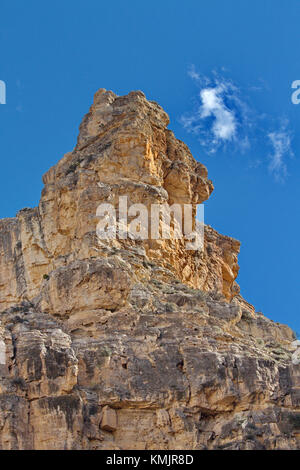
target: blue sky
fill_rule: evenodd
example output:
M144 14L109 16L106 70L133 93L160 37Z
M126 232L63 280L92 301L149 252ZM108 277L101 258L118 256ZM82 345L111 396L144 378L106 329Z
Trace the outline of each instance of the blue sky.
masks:
M80 121L88 109L95 91L102 87L124 94L134 89L142 89L148 98L159 102L171 116L170 128L189 145L196 159L206 164L216 189L205 207L205 221L222 233L238 238L241 242L239 285L243 295L268 317L287 324L300 333L299 268L300 259L298 247L299 236L300 150L299 128L300 106L291 104L292 82L300 78L299 36L300 4L299 0L188 0L116 1L104 2L97 0L52 2L2 0L0 7L0 79L7 84L7 105L0 105L0 154L1 158L0 189L1 194L0 217L14 216L19 209L37 205L42 187L41 175L74 147Z

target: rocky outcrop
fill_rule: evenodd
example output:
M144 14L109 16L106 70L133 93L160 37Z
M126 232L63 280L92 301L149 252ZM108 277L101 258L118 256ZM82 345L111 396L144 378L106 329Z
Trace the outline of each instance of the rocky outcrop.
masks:
M205 226L204 250L186 250L185 239L141 239L133 237L99 240L96 234L98 205L107 202L116 206L120 196L128 195L128 204L143 203L148 209L153 204L191 204L195 229L196 206L209 198L213 188L205 167L193 158L188 148L167 129L169 118L157 103L148 101L142 92L133 92L123 98L102 89L96 93L93 105L81 124L77 146L43 176L44 187L38 208L21 210L15 218L0 220L0 449L295 449L299 446L300 424L300 372L293 335L289 328L267 319L242 298L237 283L239 242Z

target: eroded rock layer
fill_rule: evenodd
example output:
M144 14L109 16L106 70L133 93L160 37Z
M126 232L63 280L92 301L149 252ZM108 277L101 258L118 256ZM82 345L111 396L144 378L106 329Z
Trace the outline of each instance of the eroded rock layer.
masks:
M194 159L186 145L177 139L167 127L170 119L158 104L147 100L141 91L121 97L102 89L96 93L93 105L81 124L77 146L43 176L44 187L38 208L21 210L15 218L0 220L0 449L295 449L299 446L300 424L300 367L297 360L292 360L294 335L288 327L272 322L259 313L240 296L237 284L239 241L219 234L209 226L205 227L204 250L187 250L184 239L120 239L99 241L96 235L97 208L102 202L116 205L120 196L128 196L128 204L143 203L148 209L153 204L192 204L194 217L197 205L208 199L213 189L205 167Z

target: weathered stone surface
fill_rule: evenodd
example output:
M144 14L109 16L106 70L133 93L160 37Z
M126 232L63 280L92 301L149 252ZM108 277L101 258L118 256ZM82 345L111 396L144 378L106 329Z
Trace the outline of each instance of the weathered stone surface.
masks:
M44 175L44 187L38 208L21 210L15 218L0 220L0 449L295 449L299 447L300 425L300 361L297 343L290 328L267 319L241 296L237 285L239 242L206 226L204 251L186 251L183 240L115 240L99 242L96 236L97 208L101 202L116 203L121 195L129 196L129 204L142 202L148 207L154 203L184 204L191 203L196 214L196 205L208 199L213 188L205 167L193 158L187 146L178 140L167 127L169 118L158 104L146 100L142 91L119 97L110 91L98 90L90 111L83 120L76 147Z
M106 430L104 431L115 432L117 429L117 418L116 411L111 408L108 406L104 406L102 410L101 417L100 425L101 429Z

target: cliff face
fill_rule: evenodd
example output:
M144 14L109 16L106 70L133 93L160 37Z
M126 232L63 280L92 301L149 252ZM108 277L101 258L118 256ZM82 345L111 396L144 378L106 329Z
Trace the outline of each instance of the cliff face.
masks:
M148 209L153 204L191 204L194 217L197 204L207 200L213 188L205 167L193 158L188 148L167 129L168 116L156 102L147 101L143 93L137 91L121 97L102 89L97 92L92 107L81 123L77 146L43 176L44 187L38 208L21 210L16 218L0 220L0 449L211 449L215 448L252 449L298 448L300 432L300 367L294 353L293 334L288 327L274 323L259 313L240 296L237 283L239 242L205 226L204 251L187 250L184 239L115 239L99 241L96 235L98 205L107 202L116 206L120 196L127 196L129 205L142 202Z

